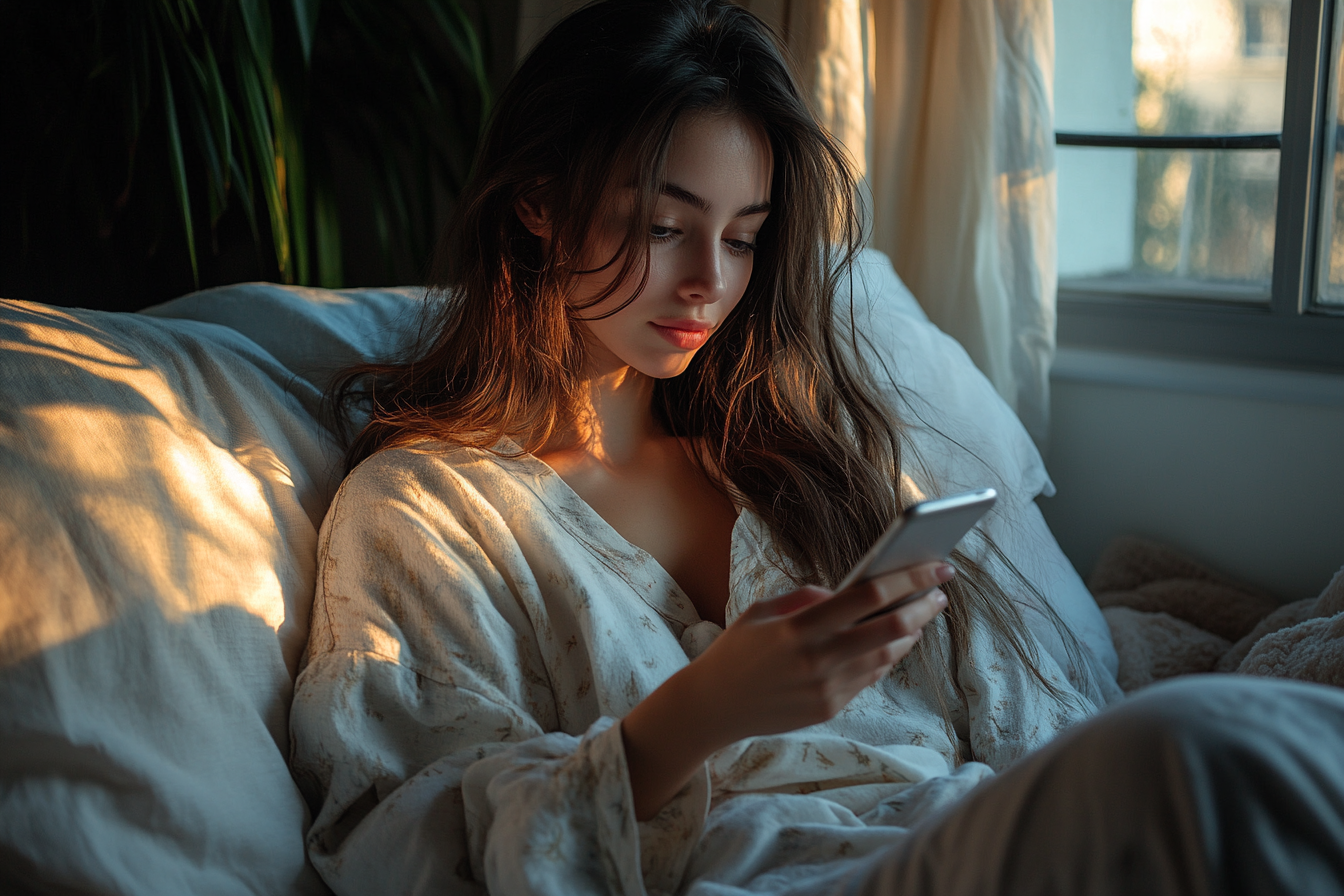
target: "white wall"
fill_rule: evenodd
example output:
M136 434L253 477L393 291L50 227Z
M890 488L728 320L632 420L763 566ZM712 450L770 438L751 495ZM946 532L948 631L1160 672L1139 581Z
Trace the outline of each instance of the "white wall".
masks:
M1344 377L1175 361L1062 348L1052 378L1052 427L1046 462L1059 493L1039 502L1064 552L1085 578L1105 544L1114 536L1129 533L1160 539L1223 571L1260 585L1286 601L1316 595L1344 562Z

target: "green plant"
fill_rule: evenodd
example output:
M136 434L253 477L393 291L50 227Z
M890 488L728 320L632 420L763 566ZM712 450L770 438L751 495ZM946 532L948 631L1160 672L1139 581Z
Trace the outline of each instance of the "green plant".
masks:
M377 240L385 258L400 249L422 259L432 241L434 196L455 196L465 178L491 100L485 49L477 26L457 0L84 0L58 3L5 2L2 19L6 114L25 149L5 151L5 264L33 252L34 233L59 229L52 208L69 208L65 220L130 253L163 260L165 253L184 250L193 282L200 286L202 255L217 249L221 223L232 208L241 210L256 246L269 246L280 278L286 282L342 286L342 230L336 195L351 172L364 180Z

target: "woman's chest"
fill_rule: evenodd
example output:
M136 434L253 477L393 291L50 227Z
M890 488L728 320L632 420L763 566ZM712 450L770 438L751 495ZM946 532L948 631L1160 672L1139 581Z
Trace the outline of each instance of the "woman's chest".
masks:
M624 540L649 555L677 584L695 606L700 618L723 625L729 592L732 534L738 512L729 499L712 485L703 472L693 464L673 439L667 444L641 454L634 462L616 466L590 463L552 464L571 489Z

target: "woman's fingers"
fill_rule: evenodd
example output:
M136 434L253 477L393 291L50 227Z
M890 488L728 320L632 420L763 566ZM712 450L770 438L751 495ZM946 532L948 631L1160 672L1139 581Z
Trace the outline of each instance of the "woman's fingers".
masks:
M725 744L743 737L792 730L833 717L860 691L878 680L912 650L924 628L947 603L940 591L897 605L902 599L951 577L951 567L935 563L909 569L834 595L822 588L809 587L754 604L684 671L679 680L688 681L712 710L704 714L714 732L712 741Z
M831 678L836 690L830 694L824 711L827 718L832 717L854 698L860 691L878 682L912 651L922 636L922 631L918 630L913 633L882 644L877 647L841 660L834 668Z
M798 622L814 632L821 639L829 638L833 632L847 628L908 598L918 592L933 588L952 578L956 572L952 566L944 562L932 562L894 572L856 585L799 613Z
M913 634L902 637L849 659L837 667L837 673L854 682L854 693L878 680L906 657L921 639L923 631L918 631Z
M835 634L827 646L828 651L839 657L863 655L880 649L887 645L899 646L899 642L909 638L917 639L924 626L930 623L947 605L947 598L941 590L935 590L915 600ZM899 654L891 657L889 662L898 662L914 645L913 639Z

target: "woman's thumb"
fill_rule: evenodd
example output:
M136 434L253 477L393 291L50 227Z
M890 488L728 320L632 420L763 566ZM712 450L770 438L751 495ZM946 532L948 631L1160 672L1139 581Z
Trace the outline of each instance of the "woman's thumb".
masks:
M788 615L804 609L832 596L831 592L816 586L806 586L800 589L757 602L744 614L759 618L763 618Z

